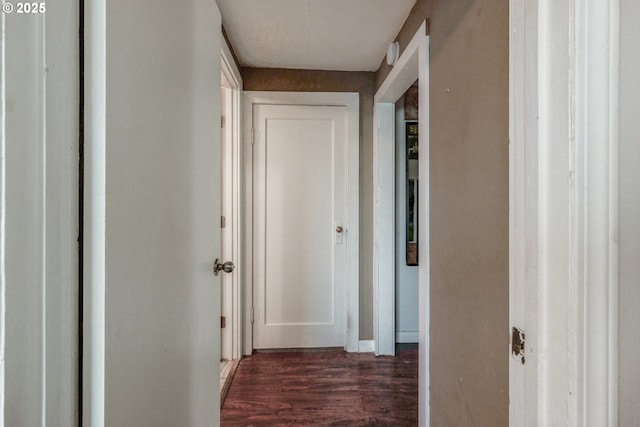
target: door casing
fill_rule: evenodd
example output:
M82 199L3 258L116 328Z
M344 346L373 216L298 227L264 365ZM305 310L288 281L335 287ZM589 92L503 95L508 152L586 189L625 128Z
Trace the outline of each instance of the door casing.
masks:
M254 104L254 259L254 307L253 340L255 349L289 348L346 347L346 269L348 248L351 243L350 228L341 233L334 231L337 226L344 227L343 219L348 219L346 208L347 119L345 106L274 105Z
M552 0L510 0L510 144L509 148L510 214L509 252L510 256L510 326L523 330L525 337L525 358L513 355L509 359L509 414L511 426L565 425L618 426L618 249L618 173L620 4L619 0L556 2Z
M419 257L419 419L421 427L429 423L429 309L430 305L429 288L430 261L429 236L429 38L426 31L427 25L424 21L376 94L374 100L374 257L373 263L374 293L374 329L375 351L376 355L395 355L395 267L389 260L395 260L395 103L417 79L419 87L419 180L418 235Z
M79 337L79 206L80 74L80 3L74 0L63 0L47 4L46 14L29 14L3 13L0 38L0 54L2 62L0 69L0 425L78 425L80 416L78 343Z
M244 146L244 187L245 191L244 204L244 248L243 255L245 260L253 260L253 212L254 164L252 144L253 138L253 104L293 105L332 105L345 106L347 110L347 193L348 197L346 229L350 230L347 254L347 295L346 350L350 352L359 352L359 183L359 93L305 92L277 92L245 91L243 96ZM244 285L245 301L244 354L249 356L253 350L252 334L253 280L253 262L245 262L244 267L245 287Z
M242 194L243 186L243 169L241 107L243 81L240 72L227 43L223 36L221 54L221 72L230 86L226 102L227 108L222 114L226 114L224 132L226 132L226 142L230 148L229 159L225 164L227 175L224 181L226 185L225 194L229 195L229 204L223 203L223 213L227 221L226 230L223 231L226 248L222 249L229 254L236 267L232 274L223 281L224 285L230 284L230 298L224 301L226 312L231 314L226 320L226 326L231 336L231 346L227 354L233 359L238 359L242 357L242 318L243 307L242 303L243 293L242 285L244 277L243 260L242 214L243 204Z

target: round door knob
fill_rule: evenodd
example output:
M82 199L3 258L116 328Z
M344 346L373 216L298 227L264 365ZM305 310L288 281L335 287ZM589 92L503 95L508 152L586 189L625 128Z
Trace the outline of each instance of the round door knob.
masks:
M219 275L219 271L224 271L226 273L231 273L235 268L233 262L229 261L222 263L217 258L214 262L214 267L213 271L215 276Z
M343 231L343 227L341 226L337 226L336 228L336 232L338 233L342 233Z

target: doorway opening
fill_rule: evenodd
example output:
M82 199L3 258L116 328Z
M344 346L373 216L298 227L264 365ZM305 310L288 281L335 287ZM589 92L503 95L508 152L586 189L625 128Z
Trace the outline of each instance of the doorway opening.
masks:
M396 113L395 132L396 143L395 172L396 188L395 207L396 217L395 232L396 236L395 277L395 331L396 353L399 345L417 344L419 340L419 264L418 257L420 248L418 244L419 190L419 125L418 80L407 90L395 104Z
M246 146L252 148L246 151L246 256L253 261L245 265L246 283L246 312L250 315L245 328L245 355L250 355L256 349L343 347L348 351L359 351L359 94L353 93L244 92L244 108ZM309 209L310 205L320 200L320 196L331 199L325 203L331 210ZM323 290L314 285L319 274L326 278L319 283ZM294 289L297 282L305 285ZM325 168L322 161L330 162Z
M419 126L418 139L419 150L418 159L418 176L419 188L417 212L417 232L419 293L418 304L419 317L418 328L419 355L418 359L419 375L419 425L428 425L429 415L429 270L429 98L428 94L429 74L429 39L426 22L423 22L374 97L374 189L375 193L373 238L374 244L373 274L374 278L374 346L376 355L394 355L396 342L396 321L395 262L387 262L396 257L396 225L395 198L396 103L412 84L418 79Z

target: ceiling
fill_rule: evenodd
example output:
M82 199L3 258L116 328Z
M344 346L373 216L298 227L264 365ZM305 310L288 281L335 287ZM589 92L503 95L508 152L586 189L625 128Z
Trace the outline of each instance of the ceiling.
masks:
M389 44L394 41L416 0L217 0L225 29L242 66L253 67L355 71L376 71L385 55Z

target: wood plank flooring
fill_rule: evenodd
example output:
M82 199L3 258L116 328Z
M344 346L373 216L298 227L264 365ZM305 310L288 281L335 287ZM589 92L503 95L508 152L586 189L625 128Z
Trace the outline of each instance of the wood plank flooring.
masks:
M394 357L376 357L371 354L348 353L341 351L257 353L241 361L222 409L221 426L341 425L356 426L416 426L418 419L418 351L414 349L403 349Z

